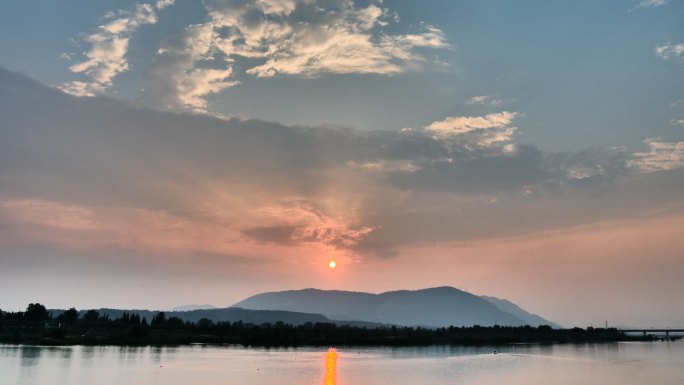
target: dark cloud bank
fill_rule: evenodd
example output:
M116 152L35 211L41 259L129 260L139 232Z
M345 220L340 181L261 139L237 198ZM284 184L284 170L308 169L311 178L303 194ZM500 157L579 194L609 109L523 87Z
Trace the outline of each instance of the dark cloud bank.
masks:
M638 175L627 167L631 154L615 149L590 149L567 154L547 153L533 145L518 144L504 151L500 146L478 148L434 137L422 129L397 132L289 126L255 120L221 119L205 115L165 112L139 108L106 97L76 98L6 70L0 70L0 200L38 200L85 207L138 208L165 210L179 217L210 221L205 212L197 209L197 203L218 193L209 187L221 186L221 194L234 197L254 209L265 206L296 207L320 219L346 217L346 233L323 227L308 231L305 225L282 223L273 224L235 218L234 225L247 241L291 246L317 240L364 257L389 257L403 246L513 236L681 208L684 175L680 169ZM12 226L6 214L0 214L0 226Z

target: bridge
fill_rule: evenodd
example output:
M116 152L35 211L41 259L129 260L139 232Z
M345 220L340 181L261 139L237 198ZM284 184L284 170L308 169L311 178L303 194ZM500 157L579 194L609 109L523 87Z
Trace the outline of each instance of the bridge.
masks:
M684 329L618 329L619 332L628 333L641 333L645 336L648 334L660 334L664 333L666 336L666 338L669 338L670 333L684 333Z

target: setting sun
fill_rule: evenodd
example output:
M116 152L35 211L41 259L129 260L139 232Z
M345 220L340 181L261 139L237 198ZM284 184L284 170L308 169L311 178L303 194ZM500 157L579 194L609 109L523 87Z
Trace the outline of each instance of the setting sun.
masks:
M335 261L331 260L332 261L329 261L328 265L330 269L335 269L337 265Z

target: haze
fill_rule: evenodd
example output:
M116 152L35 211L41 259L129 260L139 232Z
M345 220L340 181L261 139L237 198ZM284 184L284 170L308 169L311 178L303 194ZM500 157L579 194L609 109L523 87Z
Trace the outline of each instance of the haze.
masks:
M192 302L228 306L261 291L312 288L377 292L449 285L477 294L506 298L535 313L566 326L617 325L668 327L684 326L684 53L684 2L632 0L552 2L528 1L403 1L251 0L68 1L2 1L0 16L0 308L16 311L35 301L50 307L104 307L165 309Z

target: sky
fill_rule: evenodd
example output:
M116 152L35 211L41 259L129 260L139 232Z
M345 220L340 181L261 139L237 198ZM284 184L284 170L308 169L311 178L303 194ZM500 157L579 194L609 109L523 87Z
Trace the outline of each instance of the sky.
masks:
M15 1L0 2L0 309L18 310L35 301L52 308L107 307L165 309L192 302L228 306L258 292L310 288L377 292L448 285L479 294L504 298L565 326L611 325L684 327L684 61L684 3L678 0L536 1L281 0Z

